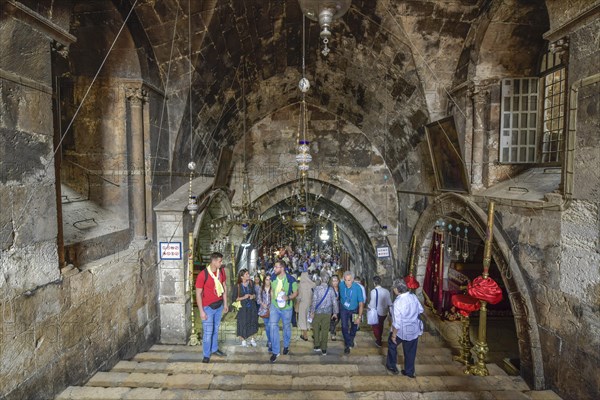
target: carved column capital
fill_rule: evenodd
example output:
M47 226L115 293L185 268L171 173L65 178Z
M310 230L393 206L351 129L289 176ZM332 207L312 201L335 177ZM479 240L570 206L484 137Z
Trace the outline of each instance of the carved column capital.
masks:
M549 49L552 53L558 55L562 62L566 64L568 60L569 52L569 39L567 35L550 44Z
M479 106L483 105L487 103L489 94L490 92L487 88L487 87L474 86L471 92L471 97L473 101L474 105Z
M67 58L69 51L69 46L55 40L54 39L51 43L51 50L59 55L64 58Z
M148 97L147 95L147 91L141 88L137 87L127 87L129 88L125 88L125 93L128 100L134 105L140 105L145 102L147 102Z

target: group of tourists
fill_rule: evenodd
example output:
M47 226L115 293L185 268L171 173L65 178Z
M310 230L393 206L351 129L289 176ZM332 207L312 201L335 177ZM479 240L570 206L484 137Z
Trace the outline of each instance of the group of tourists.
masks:
M289 354L292 332L292 319L296 310L298 327L301 332L301 339L308 341L308 330L312 325L314 351L326 356L329 339L336 341L336 326L341 320L341 328L344 344L344 354L348 355L355 346L355 337L363 318L366 300L365 286L350 271L346 271L341 282L338 276L323 269L313 281L306 270L302 272L299 280L287 271L285 260L277 260L272 267L272 275L263 270L254 280L246 269L240 270L231 294L232 304L237 306L237 333L243 346L257 346L255 336L258 331L258 318L263 318L271 362L275 362L281 354ZM394 281L392 289L396 297L393 302L389 291L381 286L381 279L377 276L372 279L375 286L370 293L368 307L376 346L382 347L385 320L389 311L391 316L391 327L387 343L388 347L386 367L389 373L415 377L415 361L418 338L423 332L423 324L420 317L424 310L416 296L408 290L406 283L402 279ZM222 266L222 253L212 253L210 265L198 275L196 282L196 297L203 326L203 362L208 363L212 355L226 356L218 347L217 337L222 314L228 311L226 276ZM404 367L400 372L397 367L397 347L401 342L404 355ZM279 325L281 321L284 342L281 343Z

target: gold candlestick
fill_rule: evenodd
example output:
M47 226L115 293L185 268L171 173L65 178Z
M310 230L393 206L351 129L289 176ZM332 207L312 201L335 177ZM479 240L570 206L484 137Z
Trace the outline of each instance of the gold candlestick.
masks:
M464 372L466 373L478 376L488 376L489 372L484 361L489 350L486 339L487 307L487 301L480 300L481 305L479 317L479 322L478 339L474 347L477 357L477 361ZM495 204L492 200L489 205L488 211L487 232L484 250L483 271L482 277L487 280L489 276L489 269L491 262L491 254L493 239L494 208Z
M414 235L412 236L411 245L411 249L409 263L409 275L414 276L414 264L416 248L416 236Z
M462 332L462 336L459 342L461 345L460 355L453 357L453 360L463 363L465 366L469 366L470 362L472 345L471 344L469 330L470 321L469 316L465 316L461 314Z
M193 346L199 345L199 341L195 326L195 319L194 308L195 296L194 283L193 279L194 271L193 233L190 231L188 238L189 243L188 262L189 286L190 293L191 309L191 334L190 339L188 345Z
M488 376L489 372L485 362L486 356L489 350L486 340L486 326L487 306L487 302L481 301L479 328L479 340L475 344L474 348L477 359L474 363L475 364L468 367L464 373L479 376Z

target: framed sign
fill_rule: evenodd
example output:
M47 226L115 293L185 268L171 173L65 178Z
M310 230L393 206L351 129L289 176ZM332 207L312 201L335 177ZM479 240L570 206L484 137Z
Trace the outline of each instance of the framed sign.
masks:
M383 247L378 247L376 248L377 252L377 257L380 258L386 258L390 257L390 248L387 246L381 246Z
M429 124L425 126L427 139L436 182L437 189L441 191L445 191L465 193L469 193L469 188L466 169L461 154L459 141L453 117L451 116Z
M159 258L162 260L182 260L182 242L159 242Z

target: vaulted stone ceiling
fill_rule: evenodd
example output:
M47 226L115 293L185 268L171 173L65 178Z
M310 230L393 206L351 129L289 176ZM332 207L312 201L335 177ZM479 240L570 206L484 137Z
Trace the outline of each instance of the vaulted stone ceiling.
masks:
M233 145L241 136L241 84L245 75L248 110L248 126L280 108L300 99L297 83L301 75L302 17L297 0L161 1L144 1L136 6L136 13L146 31L164 76L169 74L170 130L178 135L173 150L175 170L183 171L189 159L177 155L189 153L190 140L188 87L189 53L192 60L192 112L195 158L204 162L204 171L214 169L220 146ZM457 0L449 2L424 1L354 0L348 13L334 25L330 56L320 56L319 26L307 19L306 57L307 75L312 85L306 100L347 120L363 130L383 154L397 184L405 180L410 167L405 164L409 154L423 138L416 130L427 121L432 108L438 113L441 105L434 100L426 102L426 91L435 91L451 82L465 38L473 21L484 7L481 0ZM421 75L435 73L435 84L423 83Z

